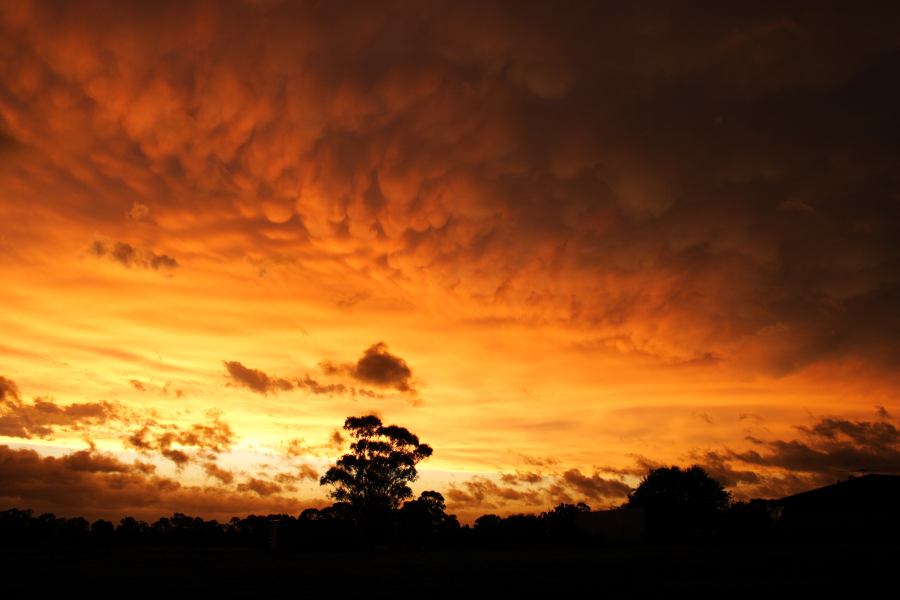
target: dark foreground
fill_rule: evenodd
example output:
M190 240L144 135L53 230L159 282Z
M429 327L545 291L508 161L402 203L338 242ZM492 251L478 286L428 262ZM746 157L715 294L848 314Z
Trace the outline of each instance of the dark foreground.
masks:
M453 598L529 596L564 597L661 597L677 591L691 596L716 597L756 595L760 593L805 597L818 592L829 596L841 591L854 594L886 586L890 598L895 593L898 545L710 545L706 546L550 549L546 547L458 551L379 551L336 553L275 553L257 549L91 548L48 548L0 549L3 597L13 598L41 596L54 592L71 597L196 597L233 598L278 597L308 598L325 595L332 598Z

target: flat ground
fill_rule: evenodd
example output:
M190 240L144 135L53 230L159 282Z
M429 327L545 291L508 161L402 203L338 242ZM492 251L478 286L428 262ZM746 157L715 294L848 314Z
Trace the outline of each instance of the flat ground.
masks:
M896 569L900 566L899 545L712 545L698 546L555 549L547 547L456 551L378 551L335 553L281 553L251 549L95 548L46 548L0 549L0 594L5 598L42 597L51 592L60 597L100 597L217 598L294 597L425 599L431 598L514 597L582 598L605 597L727 597L769 594L806 598L813 594L851 593L855 596L882 587L881 597L897 597Z

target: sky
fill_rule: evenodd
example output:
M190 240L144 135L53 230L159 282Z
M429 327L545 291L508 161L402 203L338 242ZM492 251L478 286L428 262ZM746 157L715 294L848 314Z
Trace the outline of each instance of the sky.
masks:
M898 11L881 3L741 3L341 2L46 2L0 2L0 505L70 516L156 518L176 511L216 519L252 513L293 513L330 502L317 480L350 443L341 428L346 416L371 414L411 430L435 450L420 466L415 490L439 490L464 523L483 513L541 512L560 502L585 501L596 509L619 505L649 468L699 463L739 499L782 496L867 472L900 473L900 101Z

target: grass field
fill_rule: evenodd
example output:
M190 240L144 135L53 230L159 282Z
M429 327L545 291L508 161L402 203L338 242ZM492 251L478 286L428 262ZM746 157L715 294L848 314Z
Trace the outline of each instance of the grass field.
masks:
M2 597L21 598L52 593L58 598L95 596L180 598L210 596L217 598L292 597L366 598L525 597L569 598L702 596L728 597L766 594L807 596L811 594L860 593L886 585L895 589L898 545L711 545L707 546L554 549L545 547L462 551L378 551L335 553L279 553L250 549L94 548L48 548L2 549ZM897 597L889 590L879 597Z

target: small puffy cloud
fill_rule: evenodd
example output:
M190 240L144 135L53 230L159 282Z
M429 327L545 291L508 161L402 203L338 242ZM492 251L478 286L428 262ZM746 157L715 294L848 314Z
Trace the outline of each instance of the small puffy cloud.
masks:
M257 393L263 394L276 393L280 391L288 391L294 388L294 384L290 380L283 378L270 376L261 370L253 369L245 366L241 363L236 361L223 361L229 375L235 384L249 389Z
M551 489L551 493L558 492L565 494L570 491L575 493L578 497L596 500L617 500L624 499L631 490L630 486L619 480L605 478L597 473L586 475L577 469L569 469L559 477L555 486Z
M514 473L506 473L501 475L500 478L503 482L510 485L529 484L535 484L544 480L544 475L534 472L520 472L518 471Z
M270 496L282 491L282 486L276 483L252 477L242 483L238 484L237 489L242 492L253 492L263 497Z
M317 481L319 478L319 473L315 468L308 464L305 463L298 466L294 471L288 472L284 472L277 474L274 478L277 483L288 485L306 480Z
M287 440L279 445L280 452L285 456L289 458L296 458L310 456L324 456L333 455L341 450L344 446L346 439L339 430L334 430L324 443L310 445L302 438L295 438Z
M517 486L507 485L501 485L489 478L477 476L460 484L451 484L445 495L448 502L448 507L455 510L476 508L493 510L507 505L522 506L541 507L546 504L545 491L538 489L521 489Z
M150 250L140 250L128 243L120 242L111 245L96 239L89 248L88 252L98 258L107 258L127 268L140 268L157 271L170 271L176 269L179 265L176 259L166 254L159 254Z
M571 503L588 500L614 503L625 499L631 490L630 486L622 481L603 477L596 472L589 476L576 469L570 469L560 473L544 475L531 472L499 475L499 482L489 477L479 476L458 484L451 484L446 494L448 504L452 509L470 513L475 509L503 510L512 511L543 509L562 502Z
M219 467L214 461L209 461L202 466L207 476L214 478L224 484L228 484L232 483L234 479L234 475L230 470Z
M223 421L217 413L210 413L210 420L204 423L196 423L186 427L181 427L171 424L161 424L149 419L139 428L123 438L124 445L143 453L157 452L162 456L172 461L177 467L182 467L198 456L211 461L217 455L231 449L236 437L229 424Z
M128 217L132 220L136 221L140 221L145 219L150 215L150 210L148 206L136 200L133 204L131 208L128 212Z
M0 375L0 402L15 401L19 401L19 391L15 382Z
M41 397L35 398L29 402L21 398L18 388L13 381L4 377L0 377L0 435L27 439L34 438L51 438L58 430L77 431L89 426L102 424L112 420L124 418L120 405L108 402L73 403L66 405L60 404L51 398Z
M384 342L378 342L364 351L363 356L354 363L341 363L323 362L320 366L325 373L330 375L341 374L346 374L361 382L385 388L392 388L402 392L416 393L412 380L412 371L404 359L389 352L388 347Z

